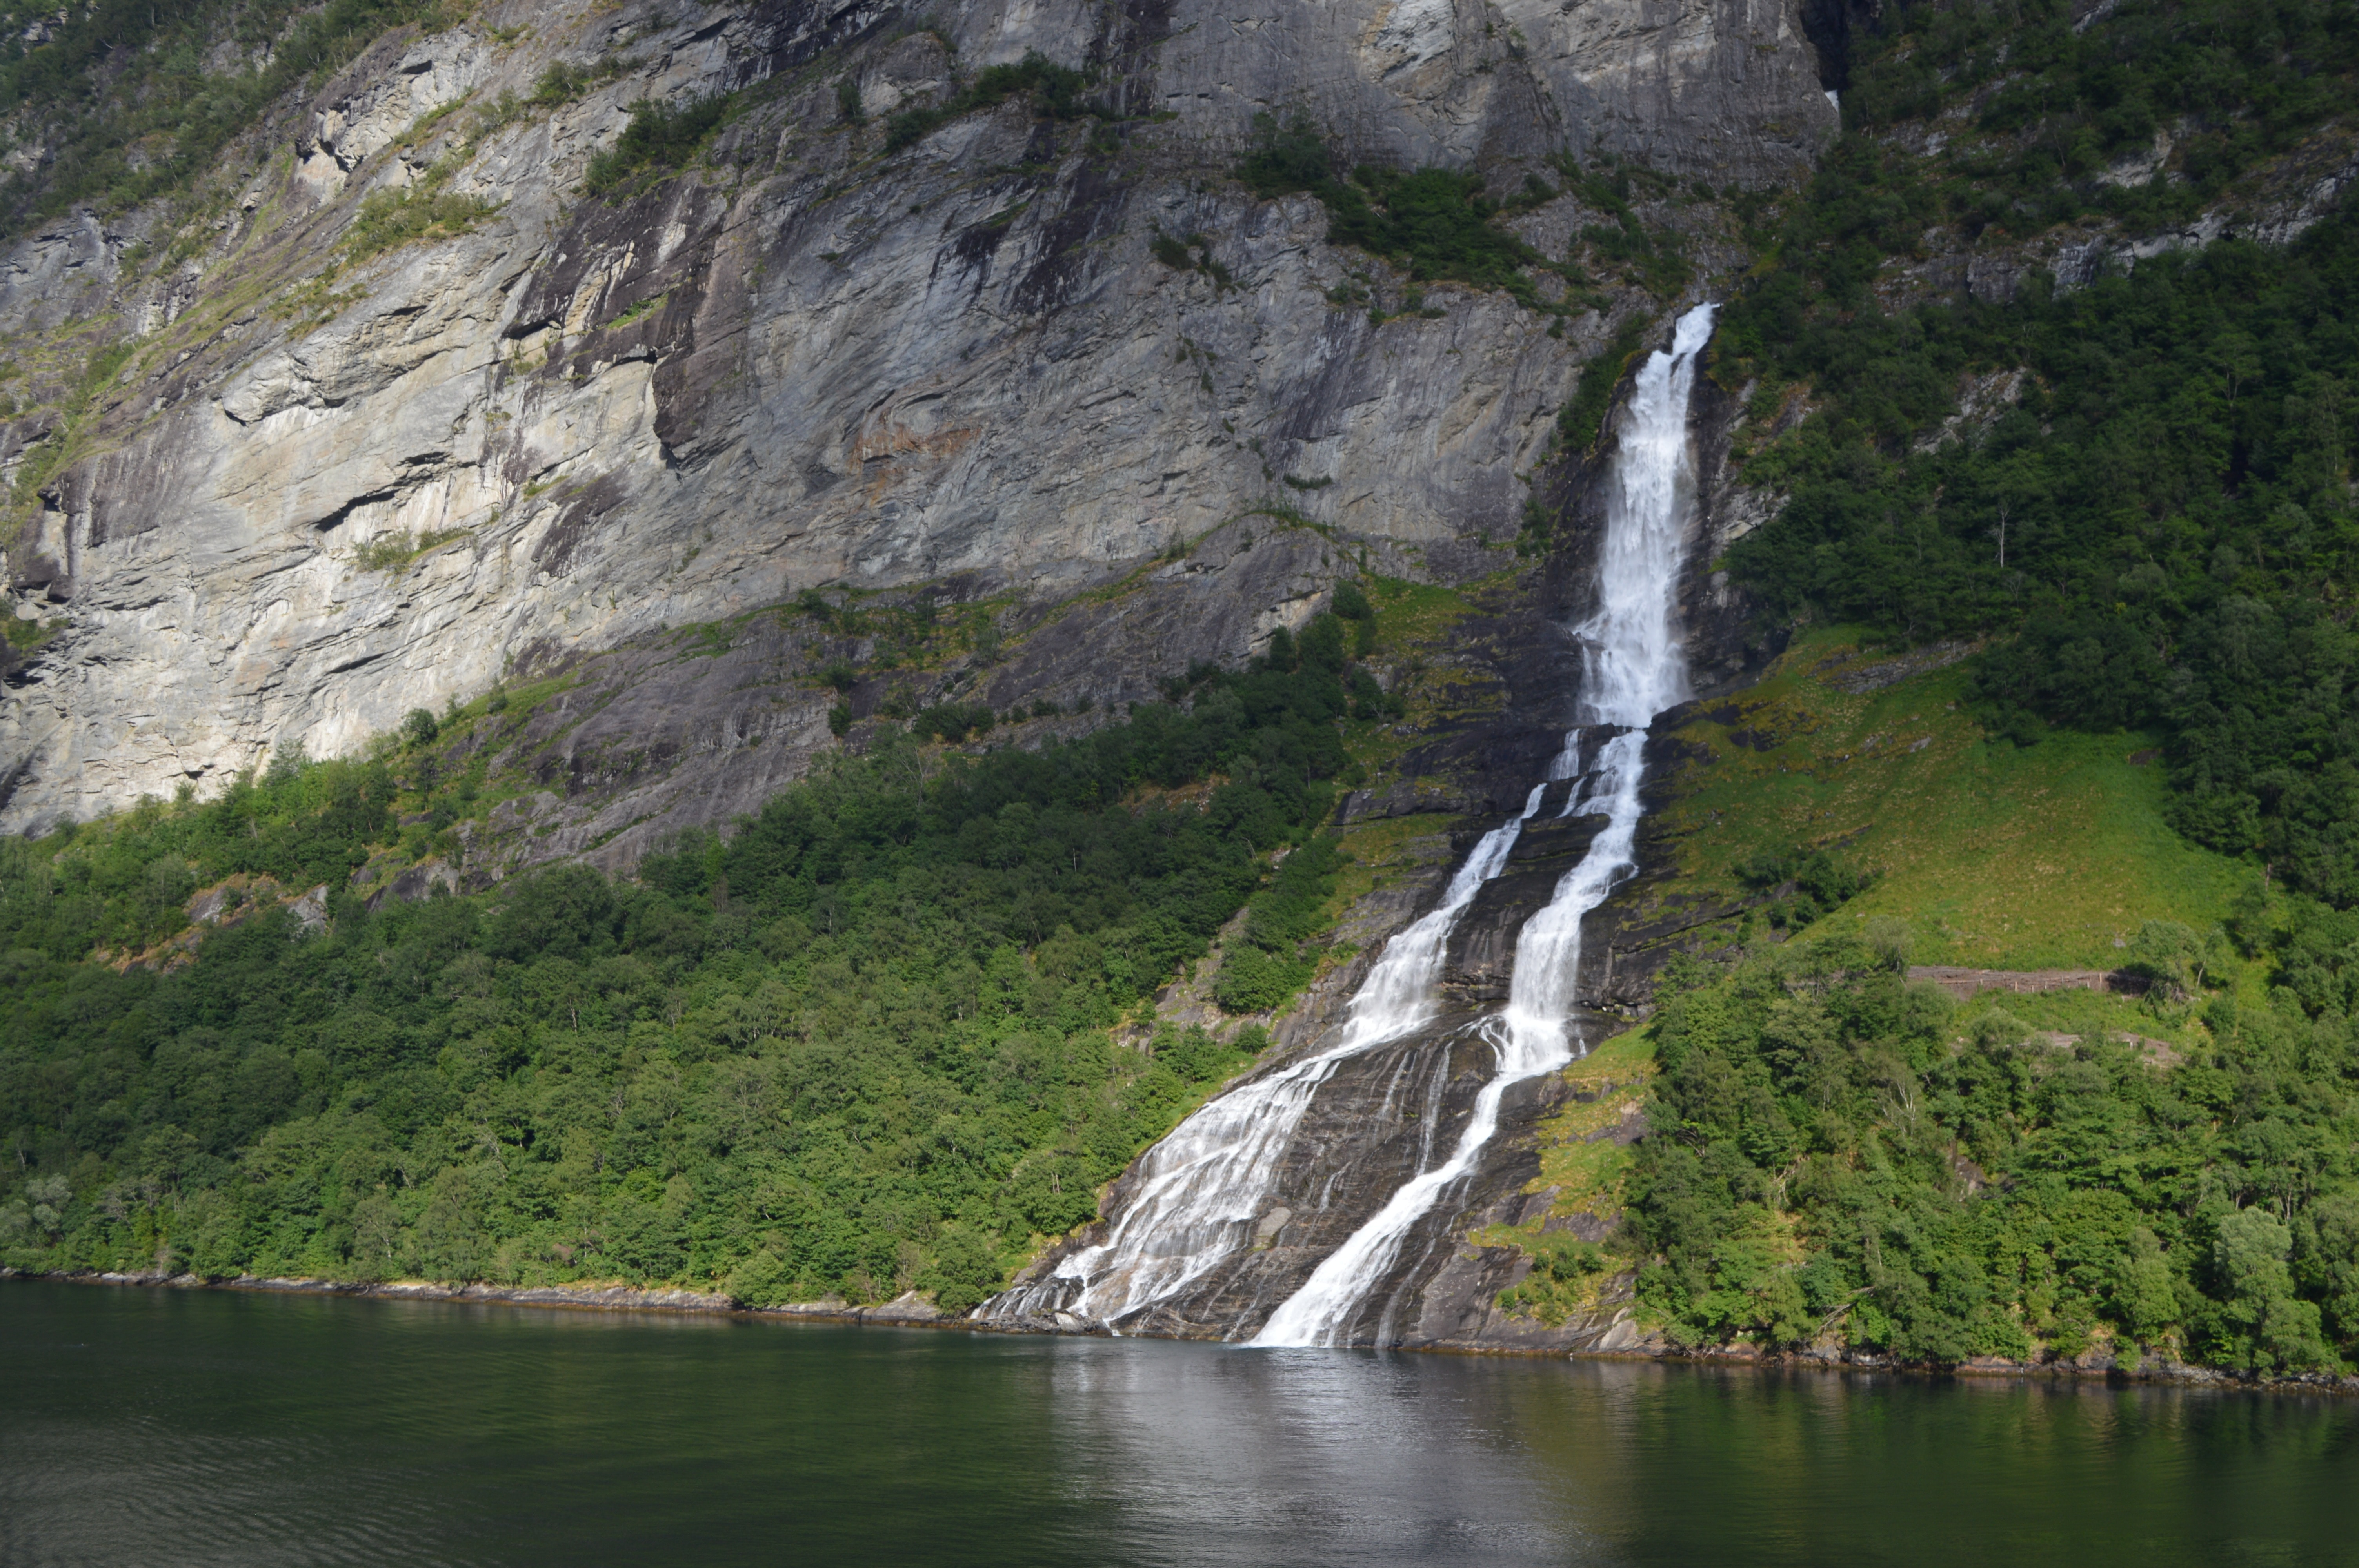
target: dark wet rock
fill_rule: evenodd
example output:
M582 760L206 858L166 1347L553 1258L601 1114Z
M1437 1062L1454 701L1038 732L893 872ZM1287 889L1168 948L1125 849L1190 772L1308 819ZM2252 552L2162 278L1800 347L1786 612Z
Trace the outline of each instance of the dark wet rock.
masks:
M1821 666L1820 676L1828 685L1847 694L1861 695L1896 685L1904 680L1955 665L1977 653L1982 644L1965 640L1948 640L1883 659L1859 656Z
M1540 816L1525 826L1506 866L1462 916L1448 950L1437 1017L1411 1034L1339 1062L1321 1083L1285 1152L1274 1187L1252 1226L1252 1242L1187 1289L1114 1325L1120 1332L1237 1340L1250 1337L1332 1252L1410 1178L1449 1158L1497 1063L1490 1016L1505 998L1516 932L1589 846L1603 818ZM1348 1343L1566 1349L1600 1343L1618 1321L1614 1312L1549 1329L1503 1314L1495 1300L1528 1266L1517 1249L1472 1247L1466 1235L1492 1222L1520 1224L1547 1214L1548 1197L1531 1190L1539 1173L1533 1128L1578 1092L1550 1075L1512 1087L1502 1102L1498 1130L1469 1175L1407 1234L1391 1264L1343 1331ZM1266 1075L1331 1042L1378 950L1374 942L1353 963L1324 977L1279 1033L1277 1049L1256 1071ZM1361 938L1395 933L1437 897L1447 867L1437 861L1418 899L1396 901ZM1103 1239L1108 1221L1054 1249L1027 1272L1027 1281L1052 1281L1064 1257ZM1138 1178L1134 1168L1108 1190L1105 1213L1121 1215ZM1611 1018L1583 1015L1574 1024L1593 1041L1619 1027ZM1477 830L1495 824L1479 816L1455 837L1450 866L1463 856ZM1553 786L1544 804L1569 798L1571 781ZM1069 1287L1054 1304L1071 1309L1076 1293ZM1045 1292L1026 1297L1038 1311Z
M430 897L437 889L454 893L462 890L459 873L447 860L438 857L404 869L365 899L365 907L373 912L387 903L413 903Z

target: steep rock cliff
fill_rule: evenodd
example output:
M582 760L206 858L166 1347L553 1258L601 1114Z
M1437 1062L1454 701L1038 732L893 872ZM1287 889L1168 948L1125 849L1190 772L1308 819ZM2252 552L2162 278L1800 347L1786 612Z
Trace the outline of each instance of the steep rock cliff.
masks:
M663 829L742 811L832 743L813 666L835 652L755 613L822 584L984 609L1006 645L909 676L913 701L968 691L995 703L1135 700L1192 658L1237 658L1277 625L1302 620L1345 562L1460 581L1500 569L1572 371L1624 319L1663 304L1620 285L1561 333L1504 294L1430 287L1427 312L1373 321L1349 275L1397 310L1407 279L1392 265L1332 244L1310 197L1257 202L1226 176L1263 112L1308 118L1346 158L1472 168L1508 190L1548 153L1618 154L1725 186L1789 178L1834 124L1792 9L1759 0L1548 6L1408 1L1220 14L1198 5L973 5L921 16L882 5L498 7L441 35L386 37L310 101L266 119L227 160L211 208L72 216L21 241L0 268L0 330L58 414L10 424L0 460L38 481L5 558L16 614L59 624L12 672L0 719L0 827L34 830L190 783L202 792L284 747L345 754L422 708L557 668L580 672L597 721L569 710L527 859L594 848L618 864ZM734 91L738 111L697 167L592 197L577 183L644 97L683 102ZM875 116L943 101L981 68L1033 51L1092 72L1102 120L1037 120L1022 96L957 116L892 152ZM366 201L400 191L475 204L407 243L372 239ZM1715 209L1665 198L1647 211L1713 257ZM1547 249L1595 219L1567 194L1519 221ZM730 623L718 663L682 652L679 627ZM1201 236L1187 268L1155 259L1158 235ZM576 67L576 90L530 102L553 61ZM847 83L870 120L845 120Z

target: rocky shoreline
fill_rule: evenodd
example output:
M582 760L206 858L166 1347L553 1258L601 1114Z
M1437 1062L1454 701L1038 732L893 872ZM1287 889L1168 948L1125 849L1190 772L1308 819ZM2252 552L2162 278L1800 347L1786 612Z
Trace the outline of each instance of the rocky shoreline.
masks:
M2284 1378L2256 1378L2148 1355L2129 1367L2104 1354L2081 1358L2030 1362L1996 1357L1978 1357L1941 1369L1870 1353L1813 1349L1787 1353L1763 1353L1750 1346L1738 1346L1709 1350L1624 1352L1617 1357L1700 1365L1850 1373L1880 1373L1986 1379L2031 1379L2204 1387L2251 1392L2359 1395L2359 1377L2303 1374ZM1584 1357L1616 1353L1575 1352Z
M243 1276L213 1278L190 1273L92 1271L34 1272L0 1266L0 1281L21 1279L50 1282L341 1296L354 1298L531 1306L560 1309L705 1314L802 1318L816 1321L904 1325L974 1327L945 1314L915 1291L889 1302L864 1306L834 1299L764 1307L747 1306L726 1295L679 1289L615 1285L504 1286L483 1283L451 1284L426 1281L354 1281L300 1277Z
M941 1328L970 1332L1106 1336L1104 1326L1071 1316L1020 1322L982 1322L946 1314L914 1290L890 1302L860 1306L836 1298L756 1308L722 1294L678 1289L586 1285L514 1287L475 1283L455 1285L425 1281L346 1281L301 1277L242 1276L216 1279L187 1273L92 1271L31 1272L0 1265L0 1281L233 1291L583 1310L704 1314L886 1326ZM1613 1347L1556 1349L1517 1345L1441 1344L1403 1347L1448 1354L1655 1362L1712 1367L1999 1379L2088 1380L2211 1388L2248 1392L2359 1395L2359 1376L2299 1375L2288 1378L2253 1378L2148 1356L2127 1367L2107 1355L2038 1363L1982 1357L1942 1370L1871 1354L1830 1349L1766 1354L1750 1346L1681 1351L1649 1336L1609 1335Z

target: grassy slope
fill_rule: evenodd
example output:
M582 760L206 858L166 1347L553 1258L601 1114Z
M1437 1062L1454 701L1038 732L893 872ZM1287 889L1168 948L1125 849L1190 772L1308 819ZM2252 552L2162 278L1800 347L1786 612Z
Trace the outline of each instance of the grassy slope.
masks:
M1821 925L1894 915L1910 925L1914 962L1992 968L2112 968L2143 920L2170 918L2202 931L2217 922L2250 870L2187 843L2163 822L2163 769L2130 761L2151 744L2137 733L2094 736L2059 730L2028 750L1990 739L1960 709L1964 676L1954 667L1912 677L1877 691L1851 696L1829 681L1863 659L1854 636L1830 631L1799 641L1756 687L1705 711L1674 733L1710 756L1683 769L1669 823L1680 833L1681 871L1702 890L1736 892L1735 868L1757 851L1835 845L1878 873L1877 884Z
M1653 1045L1644 1029L1630 1031L1604 1042L1560 1075L1579 1098L1539 1126L1540 1170L1530 1190L1559 1189L1554 1215L1577 1215L1609 1220L1619 1206L1620 1183L1629 1160L1626 1144L1611 1136L1634 1116L1656 1071Z
M1654 1045L1648 1032L1639 1028L1603 1042L1560 1075L1576 1097L1535 1130L1540 1167L1526 1192L1554 1191L1549 1212L1517 1226L1495 1225L1473 1230L1467 1238L1480 1246L1516 1248L1536 1259L1532 1275L1514 1295L1513 1310L1555 1327L1571 1314L1591 1312L1603 1304L1602 1293L1614 1281L1609 1271L1549 1267L1567 1254L1573 1237L1568 1221L1592 1232L1613 1225L1623 1205L1625 1184L1632 1160L1628 1141L1657 1072Z
M1386 885L1401 866L1418 860L1410 851L1411 842L1447 833L1461 819L1448 815L1431 813L1373 820L1354 827L1341 835L1341 843L1350 860L1338 874L1336 893L1328 907L1332 916L1340 920L1362 897Z
M1735 868L1759 851L1836 845L1879 873L1871 890L1799 935L1816 936L1886 914L1910 925L1914 962L1993 968L2113 968L2141 921L2168 918L2202 930L2218 922L2250 869L2188 844L2164 823L2161 768L2129 761L2149 744L2138 734L2092 736L2059 731L2029 750L1990 739L1961 710L1962 672L1940 668L1863 695L1844 693L1829 680L1878 657L1840 629L1799 638L1755 688L1703 710L1671 733L1696 750L1679 764L1668 815L1680 849L1676 892L1741 897ZM1656 1069L1651 1029L1640 1027L1604 1042L1561 1074L1578 1098L1536 1130L1541 1168L1526 1190L1556 1192L1549 1215L1520 1227L1488 1227L1469 1235L1479 1245L1516 1247L1543 1260L1560 1249L1564 1221L1613 1222L1632 1156L1614 1134L1642 1107ZM1958 1008L1951 1023L1962 1036L1982 1014L2002 1008L2035 1029L2062 1035L2133 1034L2180 1047L2209 1037L2193 1018L2162 1018L2134 998L2062 991L2022 996L1986 994ZM1547 1323L1599 1305L1607 1274L1549 1281L1544 1266L1518 1309ZM2257 1001L2265 966L2254 964L2243 989Z

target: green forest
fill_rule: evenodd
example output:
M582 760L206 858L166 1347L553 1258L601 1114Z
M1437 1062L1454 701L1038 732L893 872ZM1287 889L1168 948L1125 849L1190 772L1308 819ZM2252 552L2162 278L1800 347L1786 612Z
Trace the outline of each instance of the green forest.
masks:
M2026 745L2053 723L2101 730L2156 727L2168 740L2180 829L2205 847L2254 859L2284 884L2340 908L2359 902L2359 702L2345 596L2359 554L2348 476L2359 419L2359 220L2339 211L2285 248L2233 241L2162 255L2068 292L2033 270L2012 304L1944 299L1886 315L1869 286L1886 258L1909 254L1929 222L1950 222L1985 246L2071 217L2121 189L2093 178L2112 153L2152 138L2158 115L2183 113L2182 178L2148 180L2154 200L2194 200L2349 107L2359 11L2346 5L2145 4L2075 35L2061 6L2007 45L2009 70L2032 72L1990 100L1978 123L1996 135L1931 163L1903 159L1864 131L1897 114L1930 115L1988 78L1997 13L1928 6L1905 10L1846 111L1849 130L1790 212L1765 216L1755 236L1771 263L1727 311L1712 351L1723 384L1748 384L1765 418L1799 385L1820 412L1749 460L1747 475L1791 493L1782 515L1731 551L1730 567L1787 619L1859 622L1906 646L1955 637L1999 640L1978 667L1990 724ZM1980 427L1949 428L1965 378L2011 379L2012 398Z
M2065 1038L1904 983L1905 932L1876 944L1823 935L1679 975L1651 1034L1660 1068L1616 1246L1649 1309L1680 1343L1793 1346L1826 1336L1919 1363L2082 1352L2100 1335L2256 1374L2340 1371L2359 1357L2359 667L2348 588L2359 562L2350 459L2359 427L2359 219L2338 211L2283 247L2227 239L2063 287L2035 267L2008 303L1947 296L1887 312L1875 287L1887 263L1920 261L1930 224L1984 254L2079 220L2141 229L2181 221L2354 105L2359 8L2336 5L2228 5L2160 0L2074 31L2068 5L1897 7L1855 60L1843 137L1796 200L1745 204L1761 265L1720 319L1712 371L1764 428L1799 396L1811 416L1742 455L1747 478L1789 497L1775 521L1735 544L1725 563L1786 625L1854 624L1894 649L1966 641L1977 717L1997 745L2035 748L2058 729L2153 738L2169 764L2169 823L2189 839L2252 868L2236 918L2209 934L2150 921L2128 957L2156 981L2148 1005L2204 1044L2158 1058L2116 1038ZM1967 103L1978 106L1947 152L1912 157L1888 133ZM2169 168L2132 184L2097 177L2171 126Z
M1684 1344L1800 1345L1832 1332L1850 1345L1919 1363L2082 1354L2101 1332L2117 1345L2169 1347L2190 1361L2262 1374L2337 1371L2359 1356L2358 1038L2339 1011L2311 1021L2298 1008L2246 1008L2205 988L2201 947L2186 930L2155 923L2132 957L2200 1009L2211 1047L2169 1062L2120 1037L2061 1041L1999 1008L1960 1008L1902 978L1905 945L1834 938L1757 955L1729 973L1692 967L1669 990L1652 1037L1661 1072L1631 1178L1621 1249L1638 1268L1639 1295ZM2266 942L2266 925L2236 935Z
M476 804L483 763L461 724L418 724L405 751L370 762L285 762L206 803L156 804L38 846L11 840L0 889L0 1128L9 1139L0 1258L16 1266L545 1281L586 1278L697 1282L756 1304L837 1293L869 1302L918 1287L958 1311L996 1287L1009 1260L1095 1214L1098 1189L1266 1038L1150 1028L1152 995L1250 902L1242 1011L1274 1006L1309 979L1338 859L1316 827L1331 811L1353 684L1342 622L1327 615L1242 673L1197 668L1183 690L1075 741L961 754L896 733L783 793L726 839L692 831L622 882L579 865L542 871L479 895L367 908L339 891L312 934L277 900L206 934L190 962L158 972L85 960L94 949L130 952L186 925L183 903L199 886L344 887L350 871L399 836L395 803L426 804L420 838Z

